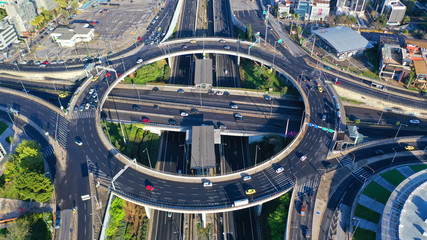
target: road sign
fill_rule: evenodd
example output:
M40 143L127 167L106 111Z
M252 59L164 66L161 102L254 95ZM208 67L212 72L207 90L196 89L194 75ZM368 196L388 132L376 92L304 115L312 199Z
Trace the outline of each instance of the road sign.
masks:
M278 42L279 44L283 42L283 39L279 39Z
M263 11L263 14L266 15L266 11Z
M312 123L308 123L309 128L310 127L313 127L313 124Z
M319 128L319 126L317 125L313 125L314 128Z
M331 133L335 131L332 129L328 129L328 133L329 132Z
M324 131L327 131L329 129L325 127L322 127L323 132Z

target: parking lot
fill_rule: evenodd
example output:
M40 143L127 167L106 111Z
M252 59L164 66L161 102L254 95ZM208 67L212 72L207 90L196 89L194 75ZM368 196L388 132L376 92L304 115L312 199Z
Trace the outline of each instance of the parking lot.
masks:
M95 38L89 43L78 43L75 48L59 48L47 33L40 41L40 45L35 50L34 54L37 60L47 60L49 61L63 59L73 59L78 57L91 56L106 55L110 52L116 52L128 47L137 41L137 38L145 33L147 27L155 15L161 8L164 1L158 0L135 0L132 2L126 1L111 1L111 3L120 4L120 6L101 5L102 3L94 2L71 19L67 20L70 23L82 21L87 21L93 25L95 29Z

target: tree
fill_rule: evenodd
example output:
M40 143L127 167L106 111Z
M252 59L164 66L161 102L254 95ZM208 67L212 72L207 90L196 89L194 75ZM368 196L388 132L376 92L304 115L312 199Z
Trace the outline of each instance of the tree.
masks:
M46 202L50 200L52 196L53 192L53 186L48 178L47 178L42 174L37 173L33 172L24 172L16 178L16 188L22 199L25 200L33 199L37 202Z
M8 233L5 235L0 235L1 237L0 238L1 240L5 239L12 240L23 240L28 239L30 232L31 228L30 223L26 218L20 218L10 223L8 223L7 227Z
M123 209L124 205L124 201L120 198L116 197L113 201L111 205L110 212L111 218L108 229L106 231L107 236L113 236L118 230L119 225L120 227L120 222L124 219L126 215L124 210Z
M360 123L360 119L356 119L355 122L355 124L359 124Z
M70 5L73 11L77 9L79 6L79 5L78 1L74 0L75 1L72 1Z
M60 9L59 12L64 18L68 18L69 16L70 15L68 11L64 9Z
M253 41L253 38L252 27L250 23L247 27L247 32L246 32L248 40L251 41Z
M410 17L407 15L403 18L402 23L402 24L406 24L410 22Z

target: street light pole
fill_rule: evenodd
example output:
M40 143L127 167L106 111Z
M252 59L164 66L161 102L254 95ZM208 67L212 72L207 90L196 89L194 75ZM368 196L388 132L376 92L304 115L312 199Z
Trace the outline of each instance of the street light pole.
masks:
M27 94L28 95L27 91L22 81L20 81L21 84L26 95Z
M394 139L396 139L400 130L401 126L405 124L400 123L399 127L395 136ZM405 126L407 126L406 124Z
M147 157L149 161L150 168L152 168L151 162L148 151L148 148L146 148L142 151L147 153Z
M255 167L257 163L257 154L259 148L261 150L259 146L257 145L256 146L255 162Z

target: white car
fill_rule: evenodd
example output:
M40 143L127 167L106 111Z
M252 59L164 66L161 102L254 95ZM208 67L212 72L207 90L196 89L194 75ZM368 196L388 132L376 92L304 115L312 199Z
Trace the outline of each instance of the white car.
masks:
M419 124L420 122L420 121L415 119L414 120L410 120L408 121L412 124Z
M237 105L233 103L231 103L230 106L232 109L238 109L238 105Z
M143 60L142 59L138 59L136 63L139 64L143 62Z
M284 168L282 167L277 168L275 171L277 172L275 173L280 173L284 171Z
M85 108L85 110L88 110L90 107L90 103L86 103Z
M222 94L223 96L223 92L221 91L217 91L216 94L217 95L221 96Z
M242 118L243 116L239 113L235 113L234 116L236 118Z
M188 116L188 113L184 111L182 111L180 115L183 116Z
M242 180L243 178L243 181L247 181L251 180L251 176L250 175L247 175L243 176Z
M272 100L270 99L272 98L268 95L264 95L264 99L268 101Z
M206 180L206 181L203 182L203 186L206 187L212 187L212 182Z
M304 155L300 157L300 160L303 161L307 159L307 157L308 156Z
M87 92L91 95L94 93L95 89L94 88L90 88L89 92Z

